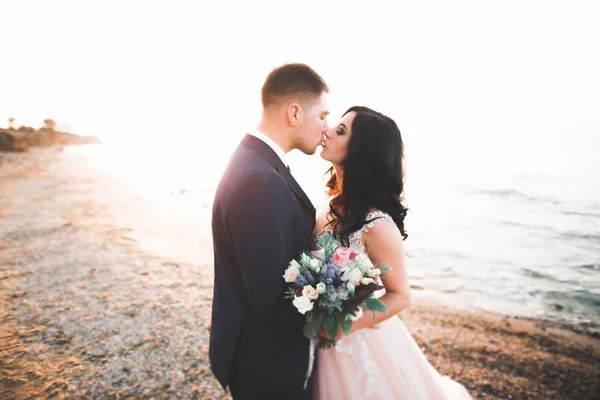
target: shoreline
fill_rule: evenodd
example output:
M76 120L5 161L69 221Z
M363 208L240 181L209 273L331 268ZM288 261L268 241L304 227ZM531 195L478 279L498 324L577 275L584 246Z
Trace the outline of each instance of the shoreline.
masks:
M492 311L481 307L476 307L472 305L452 304L451 299L445 299L436 292L434 296L429 291L423 290L419 285L416 289L411 286L411 295L417 304L426 304L432 307L436 307L444 309L452 309L459 313L470 314L482 314L487 315L492 318L507 318L527 322L538 325L543 326L548 329L556 329L571 332L582 336L600 340L600 332L595 326L589 327L585 324L551 319L542 317L537 317L525 314Z
M212 250L204 232L181 233L179 248L160 242L160 235L153 236L154 224L175 236L178 221L160 217L140 199L123 192L98 173L72 169L62 161L60 150L37 149L25 154L0 154L0 254L0 301L4 304L0 316L0 398L126 396L137 398L158 397L228 399L210 372L207 355L212 289ZM600 339L572 331L559 322L453 308L415 293L413 305L399 315L437 370L465 385L474 398L591 399L600 392ZM182 247L191 248L185 255L180 252ZM164 245L159 251L152 251L155 245Z

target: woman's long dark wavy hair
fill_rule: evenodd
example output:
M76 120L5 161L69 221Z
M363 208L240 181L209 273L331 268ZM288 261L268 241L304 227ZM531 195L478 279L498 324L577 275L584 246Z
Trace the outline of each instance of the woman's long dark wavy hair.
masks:
M329 222L332 226L334 236L341 240L343 245L348 246L350 234L362 228L366 221L368 213L375 209L382 211L390 215L399 229L404 239L408 237L404 225L404 220L408 209L402 205L404 186L404 147L400 131L394 120L367 107L355 106L348 109L344 115L354 111L356 115L351 125L351 136L348 143L347 154L340 166L342 172L340 177L336 176L333 167L328 170L331 176L327 184L328 194L333 197L330 203Z

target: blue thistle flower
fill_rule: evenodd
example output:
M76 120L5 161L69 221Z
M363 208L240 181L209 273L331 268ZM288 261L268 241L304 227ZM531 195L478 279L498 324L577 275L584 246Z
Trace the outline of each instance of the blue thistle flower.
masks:
M309 271L307 271L303 274L305 279L310 285L311 285L314 287L316 282L315 281L314 277L312 275Z
M335 272L335 276L336 278L340 278L342 274L342 268L336 268Z
M307 285L308 283L304 276L300 275L299 275L294 283L295 286L301 288Z

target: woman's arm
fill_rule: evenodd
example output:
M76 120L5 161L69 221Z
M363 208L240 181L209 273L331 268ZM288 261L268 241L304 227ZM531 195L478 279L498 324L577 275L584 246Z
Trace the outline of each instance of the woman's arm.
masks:
M367 250L367 254L373 263L379 266L389 265L392 270L381 276L382 283L387 292L379 300L383 302L387 308L388 313L375 312L375 319L372 311L364 310L363 316L353 323L352 331L372 327L397 314L408 307L410 299L410 288L406 270L403 238L397 226L391 221L384 219L375 220L372 228L362 234L362 240Z

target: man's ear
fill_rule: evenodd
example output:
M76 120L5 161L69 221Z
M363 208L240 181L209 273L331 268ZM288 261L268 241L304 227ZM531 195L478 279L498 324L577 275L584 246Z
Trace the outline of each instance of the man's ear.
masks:
M290 125L295 126L298 124L299 120L300 107L298 103L293 103L288 106L287 111L288 123L289 121Z

